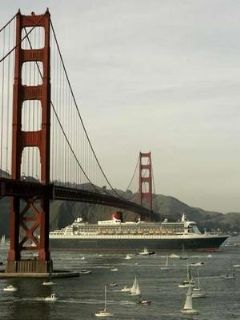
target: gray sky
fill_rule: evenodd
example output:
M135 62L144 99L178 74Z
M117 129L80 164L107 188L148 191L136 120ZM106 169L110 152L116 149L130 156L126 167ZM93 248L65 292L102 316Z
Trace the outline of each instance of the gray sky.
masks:
M2 1L0 15L1 26L15 14L19 7L24 15L32 12L43 13L49 7L66 66L80 107L81 113L98 156L113 185L122 189L126 188L133 172L139 152L152 151L153 168L157 193L174 196L190 205L223 212L236 211L240 212L239 192L240 188L240 0L112 0L24 1Z

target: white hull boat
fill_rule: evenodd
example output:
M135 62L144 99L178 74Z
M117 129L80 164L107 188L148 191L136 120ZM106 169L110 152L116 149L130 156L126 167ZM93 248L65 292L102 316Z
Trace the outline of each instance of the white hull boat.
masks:
M135 277L133 284L130 290L130 294L136 296L142 295L141 294L141 292L137 278Z
M113 315L112 313L107 310L107 287L105 284L105 302L104 309L96 312L95 315L97 317L112 317Z
M145 246L143 250L144 251L139 252L139 255L146 256L155 254L155 252L153 251L149 251Z
M193 310L192 300L192 296L193 288L190 286L189 286L186 294L186 298L184 306L182 310L181 311L183 314L194 315L198 314L198 311L194 309Z
M200 283L199 274L198 272L197 283L197 284L195 288L193 288L192 297L193 298L205 298L206 296L206 294L204 290L202 289L201 288Z
M3 291L8 292L13 292L17 291L17 288L12 285L9 285L3 289Z
M49 296L44 298L45 301L50 302L55 302L57 299L56 295L54 293Z

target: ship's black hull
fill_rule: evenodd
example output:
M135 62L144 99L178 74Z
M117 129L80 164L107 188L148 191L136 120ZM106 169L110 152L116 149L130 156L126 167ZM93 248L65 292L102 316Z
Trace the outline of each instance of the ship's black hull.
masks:
M50 239L50 248L74 249L94 251L112 250L116 251L129 250L140 250L146 247L149 249L159 250L164 249L182 249L183 247L186 249L215 249L219 247L227 238L226 236L222 236L216 237L189 239Z

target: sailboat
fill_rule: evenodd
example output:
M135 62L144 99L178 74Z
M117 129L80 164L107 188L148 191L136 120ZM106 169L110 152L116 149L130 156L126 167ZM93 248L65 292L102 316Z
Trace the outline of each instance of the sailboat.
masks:
M163 266L162 265L161 270L169 270L169 258L167 255L166 259L165 266Z
M188 264L187 265L187 278L184 280L177 286L180 288L185 288L191 286L193 287L195 283L195 281L194 281L192 276L191 271Z
M96 312L95 315L95 316L100 317L110 317L114 315L111 312L107 311L107 288L105 284L105 302L104 309Z
M180 259L185 260L189 258L187 254L185 252L185 248L183 243L182 248L182 254L180 255Z
M231 271L225 275L224 274L224 279L230 280L228 279L232 280L230 279L235 279L236 277L236 276L233 270L232 263L231 266Z
M202 298L206 297L206 294L204 290L202 289L201 289L199 276L199 272L198 271L197 278L197 283L195 287L193 289L192 298Z
M192 293L193 289L192 286L189 286L186 294L186 298L184 306L182 310L181 311L182 313L192 315L198 314L198 311L194 309L193 310L192 301Z
M5 235L2 235L0 242L0 245L3 246L5 245L6 241Z
M141 292L138 281L136 277L136 275L132 286L130 289L130 293L131 295L135 295L136 296L141 295Z

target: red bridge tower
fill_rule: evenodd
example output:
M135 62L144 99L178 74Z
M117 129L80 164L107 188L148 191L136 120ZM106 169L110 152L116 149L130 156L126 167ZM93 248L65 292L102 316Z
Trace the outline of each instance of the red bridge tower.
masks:
M139 190L140 204L147 207L148 209L152 210L152 167L151 156L151 152L147 153L141 153L140 151L139 158Z
M21 180L21 163L23 150L27 147L38 147L40 155L40 182L45 185L49 185L50 167L50 15L47 10L44 15L34 15L26 16L18 12L16 19L16 38L13 101L12 164L12 179ZM23 200L16 196L12 200L10 218L10 248L8 254L8 259L6 272L11 273L19 272L24 273L34 272L39 273L52 272L52 262L50 258L49 247L49 199L47 194L30 197L26 191L26 196ZM23 103L28 100L40 100L42 115L41 129L37 131L22 131L22 109ZM42 63L42 83L39 85L22 85L22 70L23 64L28 62ZM40 27L44 34L44 44L42 48L32 49L22 49L23 29L30 30L35 27ZM35 260L24 257L24 253L29 250L35 250L38 254Z

